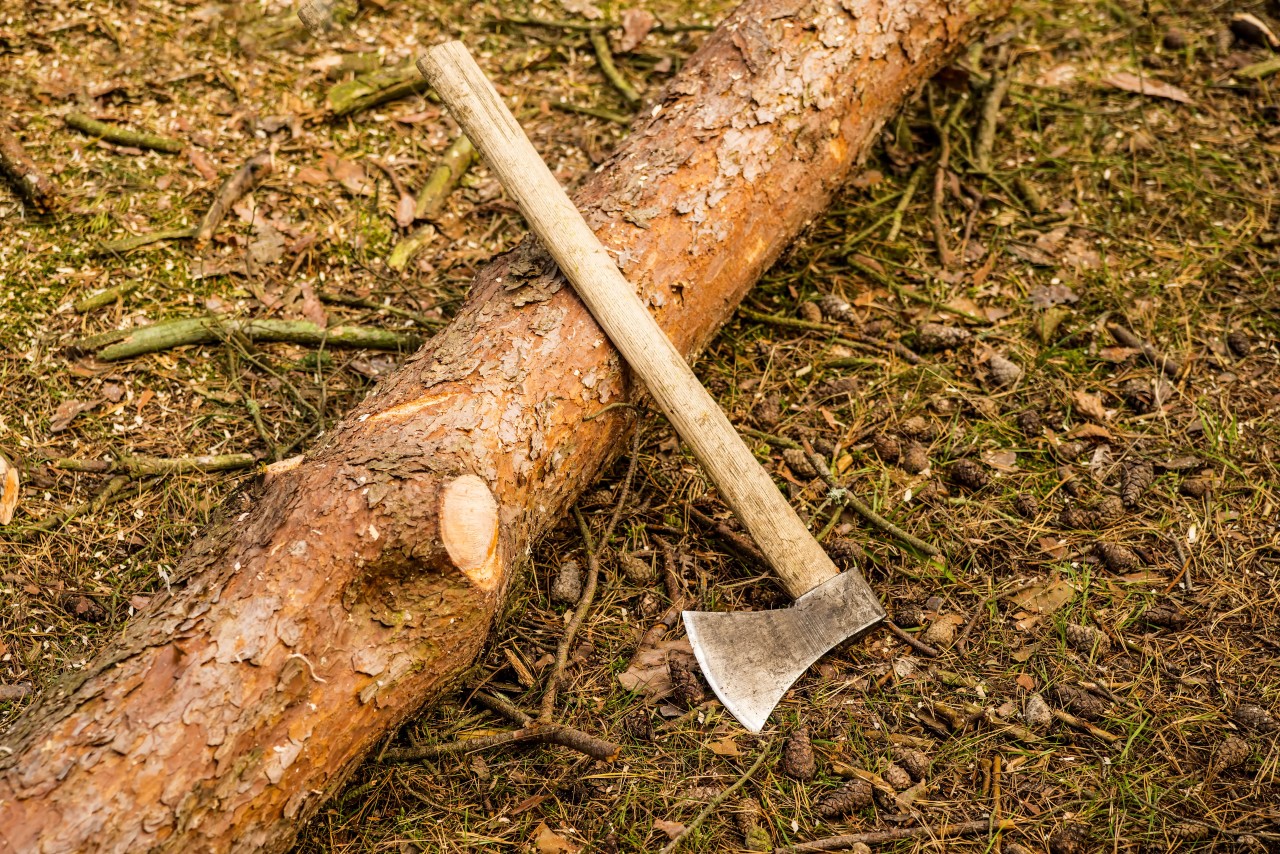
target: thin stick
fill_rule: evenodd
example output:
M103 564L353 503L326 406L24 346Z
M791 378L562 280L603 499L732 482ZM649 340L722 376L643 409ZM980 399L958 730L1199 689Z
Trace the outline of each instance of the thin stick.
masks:
M16 684L0 684L0 702L10 702L22 699L32 693L34 689L30 683L20 683Z
M569 652L574 638L587 616L592 605L600 574L599 551L593 542L588 525L576 506L573 511L583 537L587 555L588 569L581 594L573 615L558 646L554 665L542 703L539 721L549 723L553 717L560 682L567 666ZM627 502L636 466L638 444L633 440L632 453L617 503L600 541L600 546L606 548L621 514L622 506Z
M803 854L846 849L860 843L866 845L879 845L901 840L928 838L940 839L952 836L968 836L1014 829L1017 825L1011 820L990 821L986 820L934 826L921 826L830 837L790 846L781 846L774 849L774 854Z
M413 351L422 343L417 335L363 327L345 326L322 328L307 321L290 321L275 319L255 319L185 318L160 322L130 331L127 335L103 348L97 355L102 361L113 361L188 345L215 343L237 333L252 341L285 342L303 345L352 347L383 350Z
M191 473L207 473L238 470L255 466L258 462L252 454L207 455L175 458L161 458L144 456L122 455L114 460L88 460L67 458L55 460L53 464L55 468L68 471L95 473L123 473L134 477Z
M633 117L604 108L579 105L568 102L557 102L550 104L553 108L568 112L586 115L624 126L630 126Z
M386 750L382 757L384 762L405 762L469 752L520 742L554 744L571 748L599 761L610 762L615 761L622 750L619 746L568 726L536 722L519 729L486 736L467 738L441 744Z
M670 854L676 850L687 837L691 835L694 831L730 797L743 787L759 770L772 753L771 744L766 742L762 747L757 758L747 771L734 783L713 798L706 805L670 842L661 849L660 854Z
M169 240L187 239L195 236L195 228L184 228L155 231L129 237L113 241L105 241L99 244L98 251L105 253L123 253L152 244Z
M234 204L272 172L273 166L270 151L262 151L252 157L221 185L211 205L193 236L197 244L211 240L217 229Z
M807 440L801 440L806 452L820 476L832 490L841 490L845 493L842 501L854 510L872 525L931 557L942 556L941 550L929 543L907 532L878 514L859 499L841 487L821 456L815 452Z
M442 318L434 317L410 310L383 303L370 298L365 298L328 291L321 291L316 294L322 302L379 311L385 311L390 314L408 319L419 325L429 327L438 327L447 325L448 321Z
M7 128L0 124L0 172L11 184L17 193L38 212L47 213L57 205L58 193L54 184L28 155L20 142Z
M1123 740L1123 736L1103 730L1084 720L1061 709L1053 709L1052 713L1054 718L1068 725L1082 730L1102 740L1113 744Z
M415 219L433 219L439 215L449 195L453 192L470 166L476 161L477 153L469 138L464 134L460 134L447 148L429 175L416 200Z
M855 332L849 332L836 326L821 322L764 313L741 306L738 312L741 316L754 321L780 327L827 333L836 336L845 336L856 340L847 342L837 337L834 342L852 346L863 344L873 347L877 350L890 350L911 364L918 364L921 360L920 356L910 349L898 342L890 342L868 336Z
M141 132L132 131L99 121L81 113L74 112L67 115L65 119L67 125L86 134L120 145L153 150L173 154L180 153L185 147L185 143L177 139Z
M896 637L913 648L921 654L927 657L934 658L939 657L941 653L936 649L919 640L899 627L892 621L886 620L882 622L888 630Z
M1181 371L1181 365L1177 360L1165 356L1153 346L1122 325L1114 323L1108 323L1107 328L1115 340L1122 345L1139 350L1148 363L1158 368L1170 378L1176 378Z
M78 313L83 314L112 304L137 290L139 283L135 280L131 280L86 296L76 301L73 305L73 310Z
M957 259L949 247L946 222L943 211L946 187L946 177L951 155L950 126L959 113L964 104L964 99L959 99L948 113L946 119L937 127L940 138L940 152L935 174L931 211L931 217L940 265L945 268L950 268L955 264Z
M640 103L641 97L637 90L628 82L615 65L613 56L605 32L598 30L592 30L589 35L589 39L596 54L601 71L607 79L629 104L635 105Z
M992 155L1000 110L1011 84L1010 77L1002 75L993 82L984 101L979 121L974 160L977 170L983 173L992 171Z
M892 243L898 236L901 230L905 213L918 189L924 170L924 166L920 165L912 172L902 196L895 207L891 227L885 238L885 243Z

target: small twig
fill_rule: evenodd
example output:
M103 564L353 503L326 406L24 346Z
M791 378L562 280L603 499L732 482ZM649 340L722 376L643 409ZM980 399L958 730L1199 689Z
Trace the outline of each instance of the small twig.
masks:
M892 243L901 232L904 216L916 193L924 171L924 166L920 165L912 172L905 189L894 210L891 227L885 238L885 243Z
M943 268L950 268L956 263L957 259L949 247L944 208L946 189L946 182L950 161L951 150L950 127L966 101L959 98L942 123L936 125L940 140L940 151L935 173L931 210L931 219L940 263Z
M78 313L83 314L112 304L137 290L139 283L135 279L115 286L107 288L79 299L73 305L73 310Z
M712 529L715 534L726 541L735 551L766 569L770 568L769 562L750 539L736 532L727 525L714 519L691 504L686 507L689 514L702 524Z
M382 70L366 75L359 76L355 80L338 83L329 90L326 97L335 118L341 118L381 104L418 94L426 93L429 99L436 100L434 93L428 93L429 85L414 66L406 66L387 70Z
M879 350L889 349L911 364L917 364L922 360L916 353L898 342L889 342L859 333L845 330L833 325L821 322L768 314L744 307L740 307L738 312L741 316L753 321L779 327L827 333L831 335L852 338L855 342L846 342L837 336L834 342L849 345L865 344Z
M592 30L589 34L589 39L596 54L601 71L606 78L629 104L636 105L642 100L640 94L625 78L618 69L615 64L606 33L599 30Z
M194 232L194 239L198 244L211 240L217 229L234 204L272 172L273 166L270 151L262 151L252 157L222 184L201 223ZM323 2L325 0L312 0L313 4ZM300 18L307 7L299 13Z
M118 145L154 150L173 154L180 153L185 147L185 143L180 140L142 132L131 131L123 128L96 120L82 113L74 112L67 115L65 119L67 125L82 132Z
M160 477L135 483L131 489L125 489L132 480L129 476L121 475L113 478L90 500L63 511L58 512L45 517L25 530L36 533L48 533L77 518L97 512L114 502L146 491L159 482Z
M884 620L883 625L897 638L910 646L918 652L923 655L930 658L935 658L941 655L940 651L924 643L899 627L893 622L889 620Z
M711 815L729 798L739 790L758 772L765 762L772 754L771 744L767 742L761 746L759 754L754 762L737 781L711 799L697 815L673 838L661 849L660 854L671 854Z
M586 521L576 507L573 511L582 534L587 555L588 569L581 594L572 617L558 646L554 665L542 701L540 721L548 724L553 717L560 682L566 669L570 649L577 632L585 621L592 605L600 573L599 550L593 542ZM599 543L600 548L607 548L630 492L637 465L639 431L633 440L627 471L616 503Z
M866 845L880 845L901 840L927 838L938 839L953 836L967 836L1015 829L1016 823L1010 820L991 821L987 819L960 823L931 826L927 825L830 837L796 845L775 847L774 854L806 854L810 852L832 851L850 848L859 843Z
M443 318L434 317L410 310L383 303L370 298L365 298L328 291L321 291L316 294L322 302L339 305L362 308L377 311L385 311L390 314L408 319L419 325L429 327L440 327L448 324Z
M469 752L508 744L529 742L551 744L568 747L599 761L610 762L616 760L621 751L620 746L565 725L534 722L519 729L487 736L467 738L441 744L386 750L382 758L384 762L405 762Z
M223 340L229 335L240 334L250 341L285 342L302 345L408 351L416 349L422 342L417 335L363 327L345 326L322 328L308 321L291 321L275 319L257 319L186 318L159 322L129 331L125 336L103 348L97 355L102 361L113 361L188 345L213 343Z
M154 231L113 241L105 241L99 244L98 251L104 253L122 253L160 242L171 240L187 239L195 236L195 229L189 228Z
M820 476L831 489L843 491L843 502L853 509L873 526L931 557L938 557L943 554L937 547L907 532L878 514L859 499L841 487L822 457L815 452L807 440L802 440L802 445Z
M992 155L1001 107L1010 87L1011 81L1009 77L1002 75L991 84L982 107L975 146L974 164L979 172L986 173L992 171Z
M556 101L551 104L553 108L568 112L586 115L624 126L630 126L633 117L603 108L578 105L573 103Z
M1100 739L1113 744L1123 740L1123 736L1103 730L1084 720L1061 709L1053 709L1052 713L1054 718L1075 728L1080 729Z
M205 455L175 458L162 458L145 456L123 455L114 460L90 460L66 458L54 460L53 466L61 470L91 473L120 473L135 477L178 474L198 472L207 473L238 470L255 466L258 462L252 454Z
M441 156L440 160L430 173L416 200L415 219L434 219L439 215L449 195L453 192L470 166L476 159L476 150L466 134L461 134L452 142Z
M1117 343L1130 348L1137 349L1148 363L1156 367L1171 378L1176 378L1181 371L1182 366L1177 360L1165 356L1153 346L1122 325L1115 323L1108 323L1107 328Z
M510 700L499 694L484 692L478 692L472 697L476 702L516 723L519 727L525 727L533 723L533 718L513 704Z
M0 122L0 172L11 184L16 192L37 211L43 213L49 212L56 206L58 199L57 188L30 157L20 142L4 125Z

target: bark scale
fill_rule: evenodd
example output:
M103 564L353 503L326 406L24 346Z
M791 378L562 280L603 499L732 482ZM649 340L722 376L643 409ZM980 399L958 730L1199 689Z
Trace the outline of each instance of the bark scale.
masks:
M475 659L512 578L534 543L616 456L633 424L629 407L604 408L640 395L594 321L538 246L527 243L481 270L459 315L296 465L277 467L183 558L176 583L83 670L48 692L0 745L0 852L286 850L300 825L339 787L371 747L440 692ZM706 344L767 266L816 214L872 145L885 121L980 28L1005 10L1008 0L748 0L706 41L607 164L576 193L579 206L681 353L694 354Z

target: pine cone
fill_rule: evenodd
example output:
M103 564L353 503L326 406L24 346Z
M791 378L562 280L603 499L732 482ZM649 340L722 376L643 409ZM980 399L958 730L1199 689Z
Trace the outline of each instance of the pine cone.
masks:
M67 593L62 594L59 601L65 611L78 619L92 623L99 623L107 620L107 611L96 601L82 594Z
M816 774L816 763L808 729L807 727L801 727L794 731L784 744L781 761L781 770L788 776L798 781L805 782L811 781Z
M1270 733L1280 729L1280 725L1267 710L1255 705L1243 704L1238 706L1233 714L1234 720L1243 726L1260 733Z
M823 312L817 302L803 302L798 307L798 313L803 320L816 323L822 322L823 318Z
M739 803L735 818L739 831L743 837L744 846L745 850L760 852L772 850L772 841L767 830L762 825L763 814L759 802L751 798L746 798Z
M1215 748L1209 764L1209 776L1212 778L1222 771L1231 769L1244 764L1252 754L1252 749L1246 740L1234 735L1229 735Z
M1015 512L1022 517L1028 519L1032 519L1039 515L1040 509L1038 502L1033 496L1026 494L1019 494L1015 499L1013 504Z
M1155 604L1148 608L1142 615L1143 622L1151 626L1175 630L1180 630L1185 628L1189 622L1188 616L1174 605L1168 604Z
M1146 414L1152 410L1154 403L1154 393L1150 383L1137 379L1131 379L1121 386L1120 393L1128 405L1138 414Z
M1207 838L1209 833L1209 829L1203 825L1194 822L1184 821L1174 825L1169 834L1174 838L1183 841L1199 841Z
M963 618L956 614L948 614L937 617L920 636L922 643L941 648L949 647L954 641L957 627L964 622Z
M1003 845L1004 854L1034 854L1030 850L1016 843L1006 841Z
M646 586L654 579L655 573L650 563L629 552L621 552L618 557L620 566L624 574L630 583L639 586Z
M752 408L752 419L761 430L770 431L778 424L782 416L782 404L781 397L776 394L771 394L758 401Z
M668 668L674 692L674 699L680 704L687 708L692 708L707 700L707 692L696 669L689 664L685 658L673 657L668 660Z
M830 378L820 386L818 393L823 399L857 394L859 387L858 379L850 376Z
M889 434L883 433L877 433L872 440L872 445L879 458L886 463L897 463L901 456L901 444L897 438Z
M923 610L919 606L912 604L905 604L897 607L894 613L894 623L901 628L915 628L923 625L925 621L925 615Z
M1043 430L1043 423L1039 414L1033 410L1026 410L1018 415L1017 422L1019 428L1024 436L1031 437L1039 436Z
M841 297L834 294L824 294L817 302L823 315L830 320L848 323L857 322L850 304Z
M956 348L968 342L972 334L966 329L934 323L924 323L919 326L916 331L915 343L917 348L926 352L930 352Z
M918 749L900 746L894 748L893 755L895 762L906 770L915 781L919 782L925 779L931 767L931 761L927 755Z
M900 464L903 469L911 474L918 474L928 469L929 463L926 448L921 444L913 440L908 442L904 448Z
M1109 707L1108 703L1090 692L1070 686L1062 685L1055 688L1055 695L1062 706L1068 711L1086 720L1095 721L1102 718Z
M863 779L854 779L821 798L814 809L818 817L826 819L834 819L843 818L872 804L872 786Z
M1120 498L1116 496L1105 496L1096 508L1097 519L1101 528L1115 523L1123 518L1126 514L1125 508Z
M789 448L782 451L783 459L788 467L798 478L811 479L817 477L818 473L807 453L803 449Z
M1152 484L1154 480L1154 469L1150 462L1144 461L1134 461L1123 468L1121 482L1121 497L1125 506L1131 508L1135 507Z
M834 563L842 569L856 568L866 560L866 553L857 542L847 537L836 537L823 544L827 553Z
M935 436L935 431L932 425L921 416L917 415L905 419L899 426L899 432L906 436L922 441L931 441Z
M990 379L995 386L1002 387L1014 384L1023 374L1022 368L1008 359L998 354L992 354L989 358L987 364Z
M891 786L900 792L909 788L913 785L913 781L907 771L900 766L891 762L881 776Z
M582 590L582 574L577 561L570 560L564 562L560 567L555 577L551 590L551 597L553 601L569 604L576 603L581 596Z
M1184 479L1180 485L1181 492L1189 497L1198 499L1203 497L1212 491L1211 479L1201 476L1197 476Z
M1065 632L1066 639L1071 646L1079 651L1090 654L1096 649L1100 653L1104 653L1110 648L1110 641L1104 633L1095 628L1073 623L1068 623Z
M1231 352L1238 358L1244 358L1248 356L1252 349L1252 343L1247 335L1238 330L1233 330L1227 334L1226 342Z
M1087 825L1075 822L1069 822L1056 830L1049 838L1049 846L1050 854L1088 854L1091 850L1090 837Z
M958 485L971 490L978 490L986 486L990 480L990 475L982 465L970 459L962 459L955 462L951 467L949 473L951 481Z
M1121 573L1133 571L1141 564L1137 555L1131 550L1123 545L1103 542L1097 542L1094 547L1095 553L1101 562L1112 572Z

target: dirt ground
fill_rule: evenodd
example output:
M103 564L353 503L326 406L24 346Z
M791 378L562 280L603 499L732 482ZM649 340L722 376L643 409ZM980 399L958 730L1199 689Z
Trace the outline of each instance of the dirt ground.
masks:
M689 669L678 632L637 652L638 637L682 595L712 610L783 606L783 596L717 526L730 518L665 423L656 417L636 448L633 489L622 489L623 465L579 506L594 532L620 504L622 525L602 550L603 578L562 687L565 722L623 745L618 762L600 764L562 747L509 745L404 762L370 761L304 831L299 851L656 851L714 805L681 843L685 851L759 850L844 834L926 827L918 839L873 845L875 851L1280 851L1280 619L1280 346L1280 73L1236 13L1280 24L1280 5L1110 1L1085 4L1026 3L911 104L840 198L767 276L696 368L835 556L861 562L902 632L876 631L830 654L790 691L759 738L738 727ZM399 352L224 340L109 362L91 336L182 317L257 318L366 326L420 339L449 317L477 266L522 238L522 222L482 164L473 167L433 220L436 233L402 273L385 262L413 229L413 199L457 130L421 92L338 117L327 100L332 86L402 64L442 36L466 37L560 177L570 185L609 152L635 108L602 75L588 32L604 20L623 77L651 96L731 4L647 3L660 25L639 39L638 4L366 3L324 37L307 37L285 5L141 1L11 5L0 16L0 100L17 136L60 189L61 211L41 217L0 188L0 453L21 472L22 496L0 543L0 733L44 687L85 661L142 606L220 501L255 482L256 469L168 474L105 471L113 459L251 454L255 465L302 451L401 357ZM509 728L474 698L487 691L535 711L586 553L577 525L569 519L534 555L534 568L466 684L400 732L387 748L440 745ZM264 149L275 168L204 246L186 237L112 249L112 241L197 226L223 179ZM65 125L75 111L184 141L181 155L98 141ZM867 523L842 490L943 553L937 558ZM938 840L940 824L1008 820L1004 832ZM75 302L126 282L137 286L91 309ZM831 484L814 472L805 441L832 466ZM759 759L750 780L713 805Z

